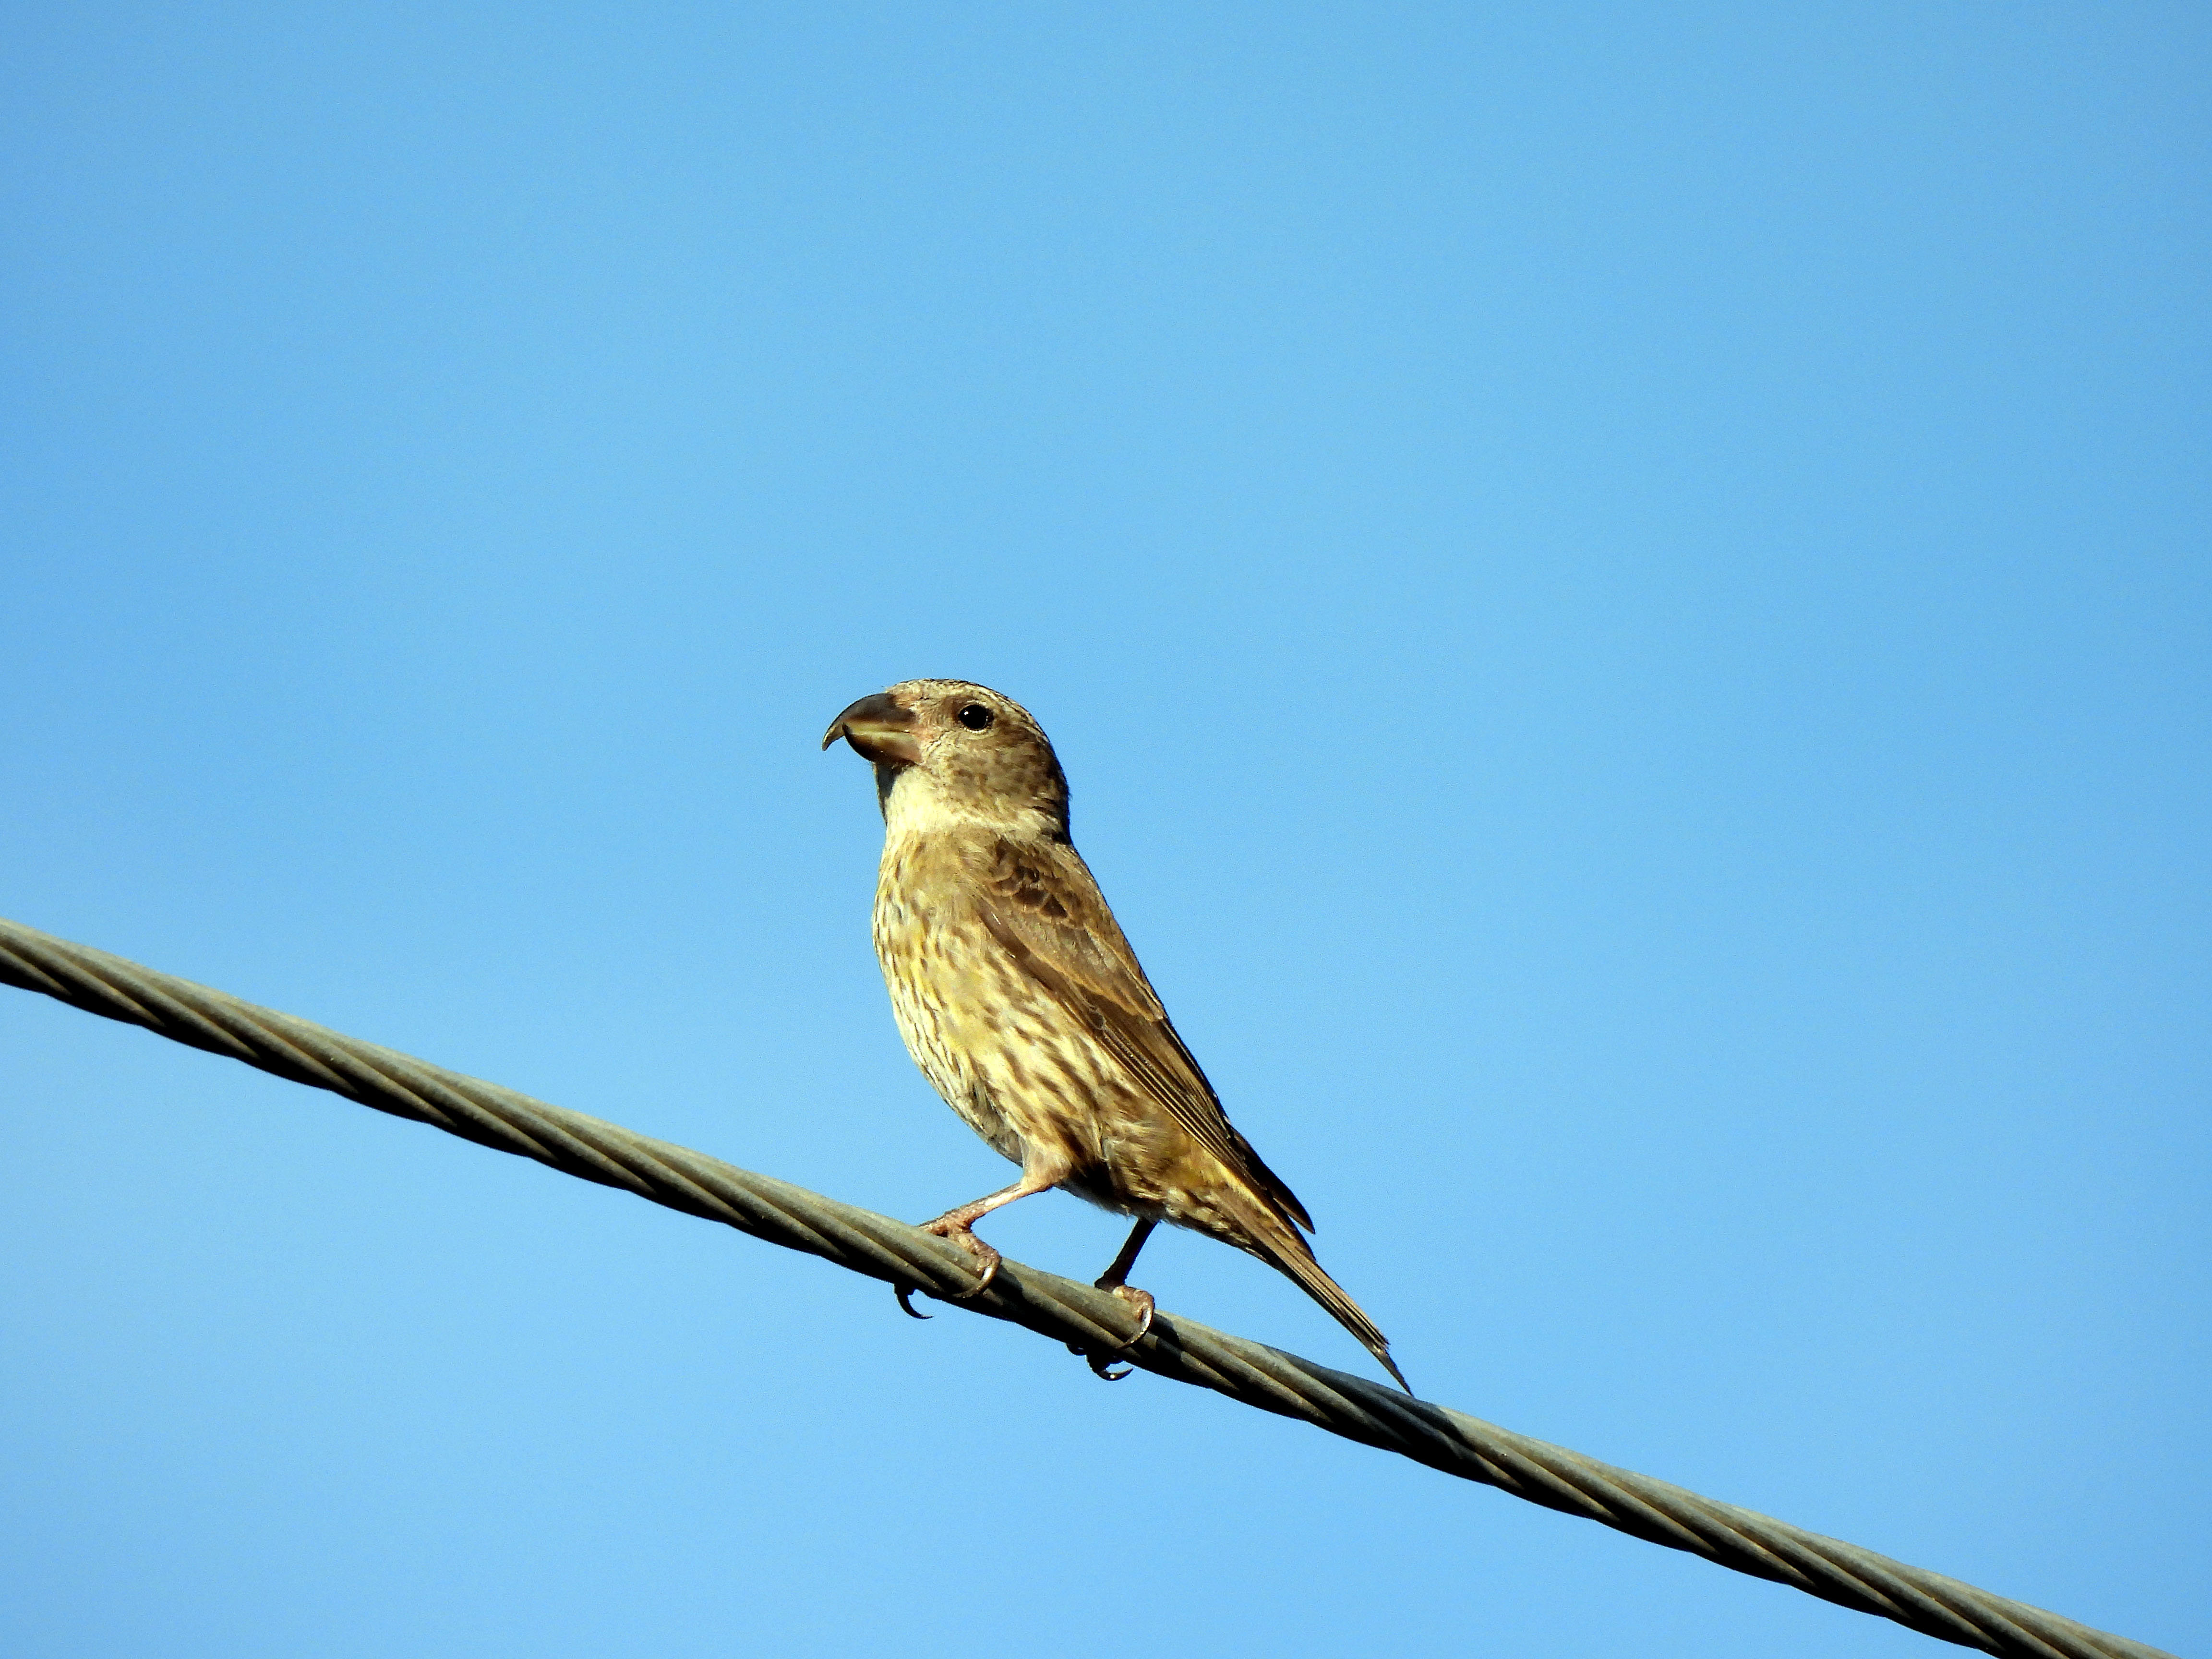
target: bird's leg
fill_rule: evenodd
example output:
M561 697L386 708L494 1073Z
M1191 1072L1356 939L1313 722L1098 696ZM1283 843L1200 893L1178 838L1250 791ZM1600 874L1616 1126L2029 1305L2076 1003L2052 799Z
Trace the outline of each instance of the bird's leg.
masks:
M1129 1338L1103 1355L1095 1355L1078 1348L1095 1373L1105 1380L1119 1381L1131 1373L1128 1366L1116 1371L1109 1368L1112 1358L1132 1348L1150 1332L1157 1304L1151 1293L1127 1285L1126 1277L1158 1223L1153 1219L1138 1220L1119 1253L1103 1274L1095 1283L1095 1287L1107 1291L1134 1309L1138 1320L1138 1328Z
M1139 1322L1137 1331L1115 1352L1121 1352L1135 1345L1149 1332L1156 1307L1155 1298L1148 1292L1127 1284L1127 1278L1140 1251L1158 1223L1152 1218L1138 1220L1119 1253L1103 1274L1095 1283L1096 1288L1105 1290L1135 1309Z
M968 1300L981 1294L993 1283L1002 1259L1000 1252L973 1233L973 1224L992 1212L1024 1197L1047 1190L1055 1184L1056 1177L1044 1171L1025 1170L1022 1178L1012 1186L949 1212L922 1225L921 1230L958 1244L978 1259L981 1276L972 1289L951 1299ZM902 1306L912 1311L901 1296Z

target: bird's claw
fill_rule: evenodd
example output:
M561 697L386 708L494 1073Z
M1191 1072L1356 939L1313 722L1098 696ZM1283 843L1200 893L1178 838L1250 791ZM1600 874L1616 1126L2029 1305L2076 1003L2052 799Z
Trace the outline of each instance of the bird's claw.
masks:
M941 1217L939 1221L926 1224L921 1230L958 1244L978 1260L981 1273L977 1283L966 1291L949 1296L939 1296L939 1299L968 1302L983 1294L994 1284L1003 1259L1000 1252L966 1227L952 1225Z
M1068 1343L1069 1351L1081 1356L1094 1374L1104 1381L1119 1382L1132 1374L1135 1367L1128 1363L1114 1369L1115 1358L1128 1352L1149 1334L1154 1320L1156 1302L1150 1293L1123 1284L1113 1285L1102 1282L1096 1287L1106 1290L1121 1302L1135 1304L1138 1310L1138 1328L1131 1336L1103 1353L1096 1352L1079 1344Z
M979 1280L973 1287L952 1298L960 1301L971 1300L981 1295L991 1287L997 1275L1002 1259L1000 1253L988 1246L981 1247L989 1252L988 1257L982 1259Z
M1101 1284L1098 1288L1107 1289L1116 1299L1135 1306L1138 1315L1138 1326L1134 1333L1110 1352L1116 1354L1126 1352L1132 1349L1149 1334L1153 1323L1156 1310L1156 1300L1149 1292L1125 1284L1109 1285Z
M1124 1363L1116 1370L1112 1364L1111 1355L1101 1356L1085 1351L1082 1355L1093 1374L1101 1379L1110 1382L1124 1380L1133 1372L1135 1366Z
M917 1320L927 1321L933 1319L933 1316L916 1310L911 1304L909 1298L919 1287L907 1285L898 1285L894 1286L896 1298L902 1310L910 1317Z

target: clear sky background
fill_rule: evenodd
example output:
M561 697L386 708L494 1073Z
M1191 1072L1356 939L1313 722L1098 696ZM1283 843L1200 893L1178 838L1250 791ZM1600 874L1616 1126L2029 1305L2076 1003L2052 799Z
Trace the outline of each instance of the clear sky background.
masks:
M6 25L0 372L0 913L912 1220L1002 1184L1007 1170L938 1102L898 1045L866 936L879 827L865 768L814 744L848 701L911 675L979 678L1036 710L1073 776L1076 837L1231 1114L1316 1212L1321 1257L1374 1315L1428 1397L2183 1653L2212 1648L2208 1056L2208 39L2198 6L340 6L12 7ZM957 1313L913 1325L874 1282L12 990L0 994L7 1179L0 1228L0 1644L11 1656L1226 1653L1908 1655L1927 1638L1149 1377L1105 1388L1052 1344ZM1192 1236L1161 1237L1139 1275L1170 1310L1369 1373L1357 1345L1266 1267ZM986 1228L1017 1257L1087 1279L1121 1227L1055 1194Z

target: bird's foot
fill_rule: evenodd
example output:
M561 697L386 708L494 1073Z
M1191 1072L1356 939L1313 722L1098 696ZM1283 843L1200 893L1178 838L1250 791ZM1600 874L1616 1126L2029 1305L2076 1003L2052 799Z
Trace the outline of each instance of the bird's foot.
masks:
M1126 1352L1146 1337L1152 1328L1157 1305L1154 1297L1149 1292L1126 1284L1109 1284L1102 1280L1097 1285L1134 1310L1138 1322L1135 1332L1112 1352L1115 1353Z
M953 1242L978 1259L980 1276L977 1283L969 1290L949 1299L965 1301L981 1295L994 1283L1003 1259L1000 1253L974 1233L970 1226L955 1212L923 1224L921 1231Z
M1133 1373L1133 1366L1124 1363L1116 1370L1113 1362L1143 1340L1152 1328L1157 1304L1152 1294L1133 1286L1102 1279L1096 1285L1137 1310L1138 1328L1129 1338L1103 1353L1095 1353L1076 1344L1068 1344L1070 1350L1082 1357L1093 1372L1103 1380L1117 1382Z

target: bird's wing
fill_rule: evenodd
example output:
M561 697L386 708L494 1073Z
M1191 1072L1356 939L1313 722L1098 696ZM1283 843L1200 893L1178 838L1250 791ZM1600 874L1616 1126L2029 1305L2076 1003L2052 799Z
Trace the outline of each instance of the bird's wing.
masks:
M997 841L975 890L981 918L994 938L1029 975L1115 1057L1147 1095L1164 1107L1191 1137L1305 1230L1313 1231L1311 1219L1291 1190L1263 1162L1229 1121L1206 1077L1173 1027L1086 866L1070 844L1020 847Z

